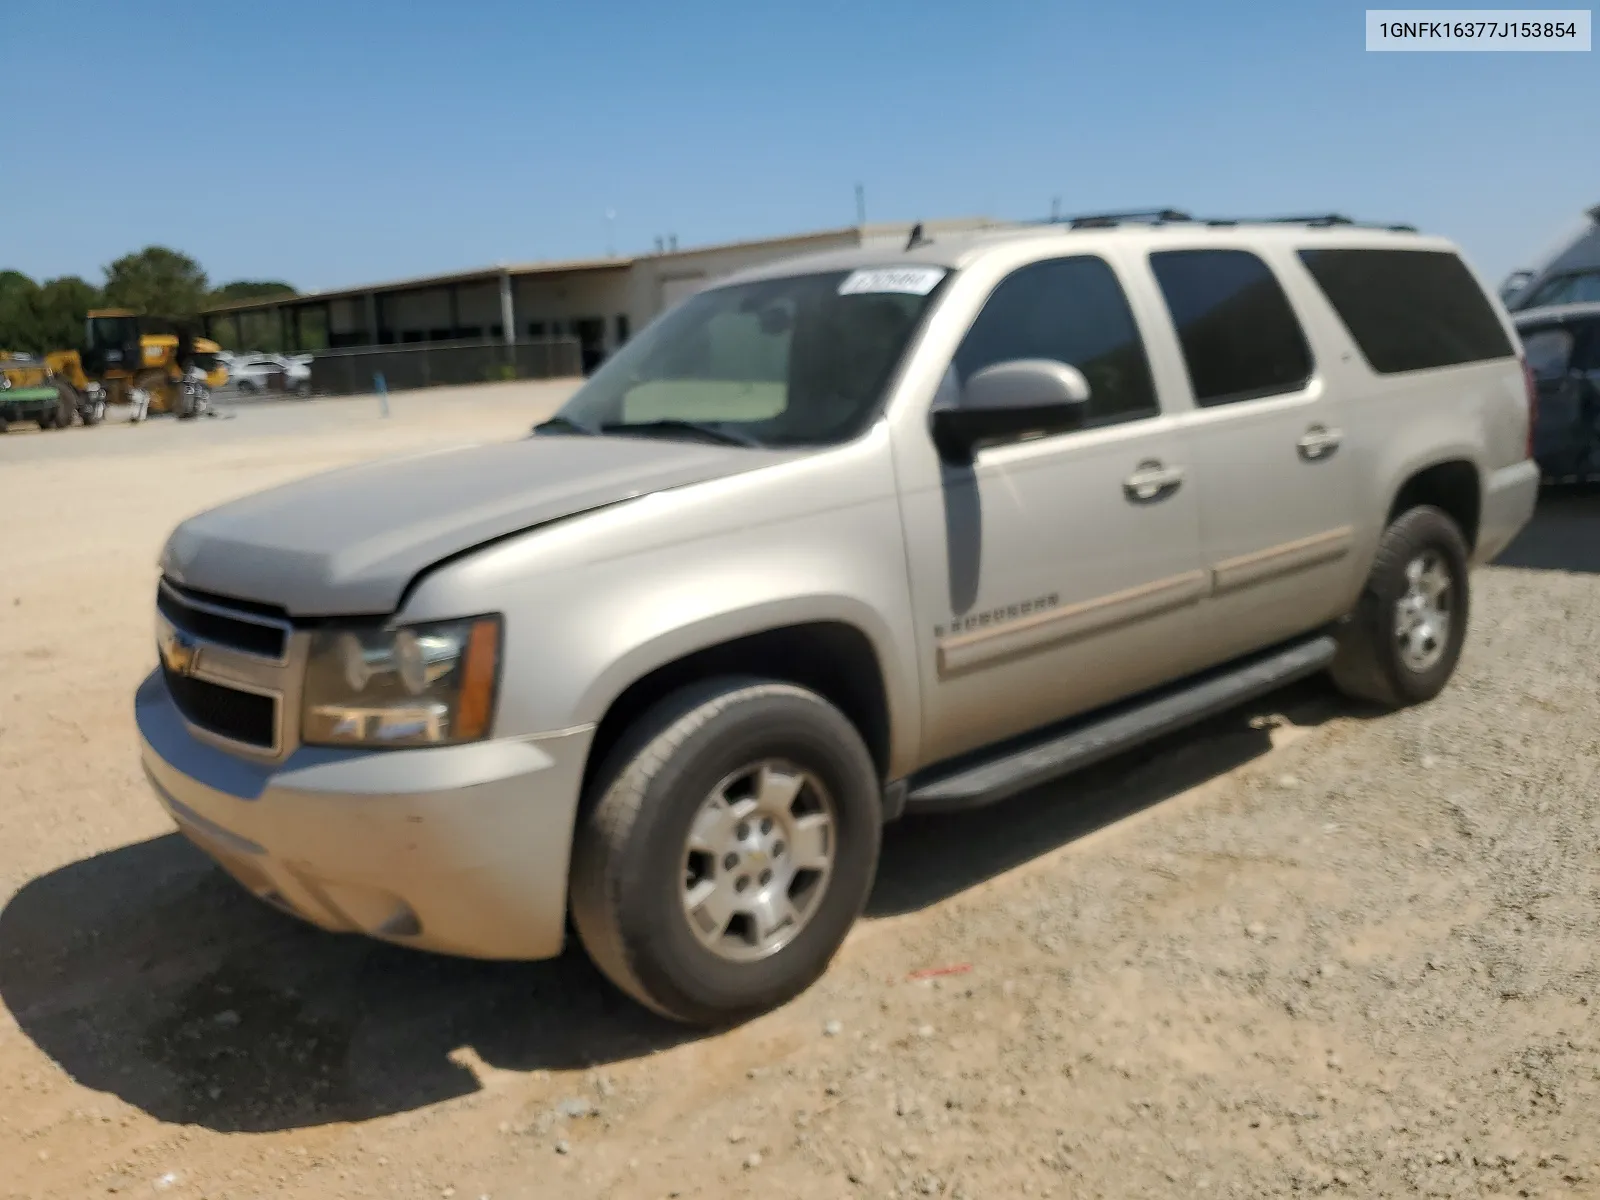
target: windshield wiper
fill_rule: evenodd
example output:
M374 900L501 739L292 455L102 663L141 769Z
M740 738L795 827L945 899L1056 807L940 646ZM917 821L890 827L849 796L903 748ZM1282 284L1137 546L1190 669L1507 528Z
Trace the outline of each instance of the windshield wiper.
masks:
M558 414L532 427L532 433L575 433L591 436L596 434L595 430L568 417Z
M632 423L622 422L607 423L599 426L602 433L692 433L719 443L760 449L762 443L751 436L706 423L677 419L662 419L653 421Z

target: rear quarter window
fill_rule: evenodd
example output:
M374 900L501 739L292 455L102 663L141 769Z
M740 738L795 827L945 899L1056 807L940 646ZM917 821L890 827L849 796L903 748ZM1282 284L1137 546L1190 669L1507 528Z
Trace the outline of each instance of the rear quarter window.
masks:
M1481 288L1458 256L1447 251L1359 249L1301 249L1299 257L1346 327L1371 369L1383 375L1438 368L1511 357L1515 349Z

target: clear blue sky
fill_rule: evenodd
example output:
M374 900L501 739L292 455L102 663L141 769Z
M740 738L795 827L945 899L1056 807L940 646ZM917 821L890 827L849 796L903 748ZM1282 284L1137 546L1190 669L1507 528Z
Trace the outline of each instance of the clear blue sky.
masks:
M6 0L0 7L0 109L11 149L41 155L31 179L9 165L0 188L0 263L41 278L73 272L97 280L104 263L151 242L195 255L215 281L281 277L306 290L507 261L603 254L612 207L619 252L647 249L658 233L677 233L682 246L851 224L856 182L865 184L869 221L959 215L1046 216L1057 194L1066 212L1169 204L1210 215L1331 211L1413 223L1456 238L1496 281L1600 204L1600 54L1366 54L1362 5L1281 0L1231 3L1063 3L1046 0L855 0L555 4L524 0L173 3L156 0Z

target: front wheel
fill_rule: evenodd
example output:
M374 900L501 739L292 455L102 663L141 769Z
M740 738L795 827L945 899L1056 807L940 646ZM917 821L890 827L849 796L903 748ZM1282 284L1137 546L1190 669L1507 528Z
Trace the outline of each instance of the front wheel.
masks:
M619 988L654 1011L685 1024L718 1025L756 1015L794 998L822 974L864 906L876 872L882 825L877 772L858 732L836 708L807 689L773 681L721 679L684 689L645 714L609 758L575 836L571 888L572 917L584 946L601 971Z
M1369 578L1355 611L1341 631L1339 653L1330 671L1336 686L1348 696L1394 709L1429 701L1440 693L1454 672L1464 644L1469 610L1469 550L1459 527L1449 515L1433 506L1418 506L1400 515L1382 534Z

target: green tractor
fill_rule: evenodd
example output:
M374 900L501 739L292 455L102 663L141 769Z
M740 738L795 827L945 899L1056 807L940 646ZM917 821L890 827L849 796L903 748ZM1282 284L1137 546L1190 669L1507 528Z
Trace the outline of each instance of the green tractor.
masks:
M0 354L0 434L16 421L33 421L45 430L70 427L80 416L87 424L95 423L104 410L81 412L75 392L60 385L46 365L25 354Z

